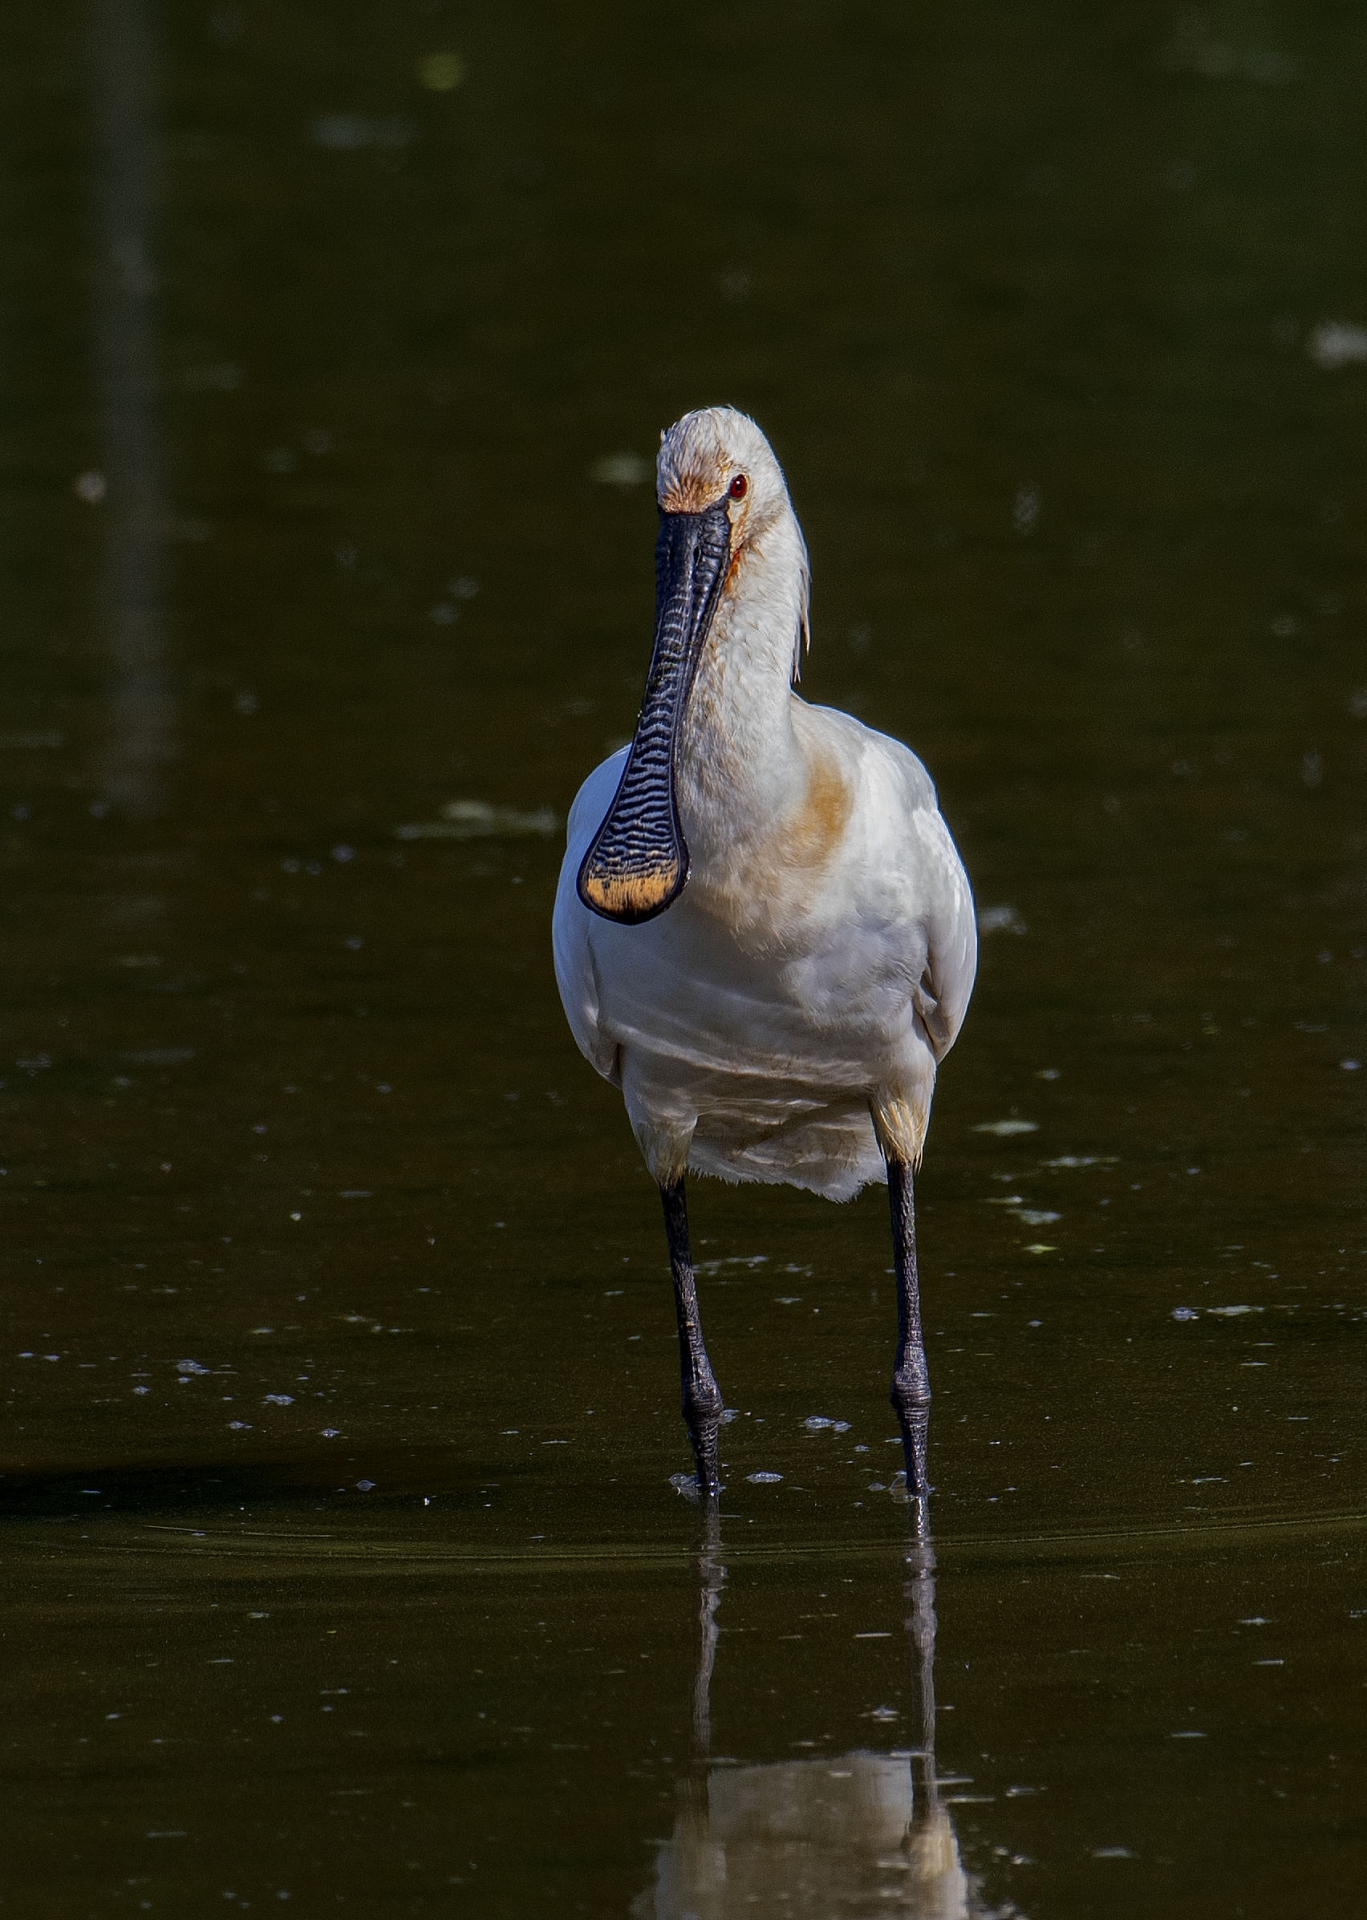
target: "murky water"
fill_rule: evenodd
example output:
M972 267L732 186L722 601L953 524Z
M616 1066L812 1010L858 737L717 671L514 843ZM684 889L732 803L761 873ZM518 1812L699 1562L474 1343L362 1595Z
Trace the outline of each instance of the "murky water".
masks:
M5 1909L31 1916L258 1911L630 1916L1339 1916L1360 1904L1367 1780L1362 1161L1367 1060L1367 658L1362 645L1367 388L1366 39L1351 7L897 8L203 5L61 0L0 21L6 281L0 312L5 1248L3 1511ZM886 1202L700 1186L693 1197L708 1341L730 1404L727 1491L715 1526L669 1484L687 1464L659 1210L617 1102L576 1055L554 997L547 932L564 812L582 774L633 725L652 612L650 455L662 424L717 398L753 409L784 458L813 553L816 622L805 690L908 739L930 764L986 914L980 988L942 1083L919 1193L937 1491L929 1529L896 1500Z

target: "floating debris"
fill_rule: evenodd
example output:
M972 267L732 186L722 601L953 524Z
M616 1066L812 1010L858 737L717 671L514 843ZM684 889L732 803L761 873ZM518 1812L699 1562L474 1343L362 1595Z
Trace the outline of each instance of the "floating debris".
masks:
M777 1472L759 1471L746 1476L748 1482L753 1484L762 1485L776 1484L782 1481L783 1475Z
M530 812L473 800L460 800L442 806L439 820L402 825L394 830L399 840L446 839L462 840L480 838L550 837L558 831L561 823L555 811L547 805Z
M973 1131L1002 1138L1033 1133L1039 1130L1038 1123L1022 1119L1008 1118L990 1122L979 1123L973 1127Z
M979 909L977 917L978 932L985 935L996 932L1008 932L1019 935L1027 934L1027 925L1020 913L1013 905L1005 904Z
M1307 345L1308 356L1324 371L1336 371L1352 364L1367 363L1367 327L1338 321L1323 321L1312 330Z
M624 488L642 485L648 481L652 471L651 464L635 453L621 452L603 456L593 462L589 470L589 478L596 483Z

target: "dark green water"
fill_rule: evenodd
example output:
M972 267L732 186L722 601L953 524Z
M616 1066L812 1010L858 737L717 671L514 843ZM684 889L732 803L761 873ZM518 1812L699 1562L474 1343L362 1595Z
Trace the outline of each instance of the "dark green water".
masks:
M1367 483L1367 25L1349 4L830 6L204 5L58 0L0 21L0 474L4 1298L0 1502L5 1910L29 1917L209 1913L731 1916L1336 1917L1359 1912L1367 1867L1364 1096L1367 1085ZM576 1055L556 1002L547 934L564 814L580 778L634 723L653 609L651 449L680 411L720 399L754 411L784 459L814 559L814 642L804 690L907 739L928 761L989 921L975 1005L942 1080L919 1196L933 1410L935 1586L895 1497L886 1201L697 1186L704 1325L735 1419L717 1532L669 1484L687 1462L658 1206L616 1098ZM937 1813L920 1747L934 1599Z

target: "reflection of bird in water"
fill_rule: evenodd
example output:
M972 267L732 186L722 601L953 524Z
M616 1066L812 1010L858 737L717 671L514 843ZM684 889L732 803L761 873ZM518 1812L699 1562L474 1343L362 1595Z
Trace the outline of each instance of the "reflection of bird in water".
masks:
M718 1488L717 1431L723 1405L702 1338L688 1236L684 1175L689 1167L729 1179L787 1183L843 1200L871 1181L888 1181L900 1309L892 1398L902 1426L909 1488L924 1491L929 1389L920 1321L912 1179L924 1145L936 1070L964 1020L977 957L970 887L923 766L907 748L840 712L806 705L792 689L807 623L807 554L781 469L755 422L728 408L686 414L663 438L658 465L657 611L653 657L633 742L590 774L572 808L553 926L557 978L570 1026L585 1057L622 1091L633 1129L662 1194L679 1319L684 1407L703 1491Z
M710 1535L700 1557L702 1635L694 1702L696 1772L678 1784L680 1804L672 1837L658 1850L655 1884L632 1903L633 1920L845 1920L901 1915L903 1920L1010 1920L1015 1908L987 1909L962 1864L950 1815L940 1796L935 1763L935 1560L924 1501L916 1501L913 1532L907 1555L907 1620L921 1742L909 1755L858 1751L835 1757L737 1767L710 1765L709 1689L717 1642L717 1608L724 1577L715 1512L705 1516Z

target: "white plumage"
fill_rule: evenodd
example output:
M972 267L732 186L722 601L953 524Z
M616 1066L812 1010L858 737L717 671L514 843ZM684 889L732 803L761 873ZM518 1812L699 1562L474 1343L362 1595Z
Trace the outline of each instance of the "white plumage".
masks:
M658 471L663 512L694 511L741 471L749 483L739 512L732 508L731 558L683 716L675 764L679 821L692 857L688 884L667 910L641 924L617 924L589 910L576 892L581 865L619 787L628 749L609 757L585 780L572 808L554 918L555 973L578 1047L598 1071L620 1088L647 1163L663 1186L689 1168L731 1180L786 1182L842 1201L884 1174L887 1147L915 1166L923 1148L937 1066L960 1030L974 979L977 935L969 884L923 765L905 746L842 713L806 704L792 688L797 645L806 621L806 553L780 468L755 423L728 408L689 414L663 440Z

